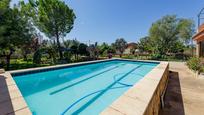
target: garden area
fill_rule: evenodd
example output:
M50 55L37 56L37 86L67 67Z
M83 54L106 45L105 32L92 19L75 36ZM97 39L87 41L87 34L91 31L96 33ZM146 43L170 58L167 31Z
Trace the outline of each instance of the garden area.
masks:
M148 60L155 60L178 61L185 61L195 55L195 47L190 40L195 32L195 25L192 19L180 18L175 15L167 15L153 23L149 29L149 33L144 37L139 39L139 41L135 41L131 43L127 42L123 37L117 39L112 43L100 43L96 42L92 44L83 43L76 39L69 39L65 37L73 28L76 17L77 17L73 10L65 2L58 0L54 0L50 1L46 0L31 0L27 3L22 1L10 8L10 0L1 0L0 3L0 62L0 68L3 68L7 70L12 70L54 65L94 60L116 57L129 59ZM44 39L43 33L49 39Z

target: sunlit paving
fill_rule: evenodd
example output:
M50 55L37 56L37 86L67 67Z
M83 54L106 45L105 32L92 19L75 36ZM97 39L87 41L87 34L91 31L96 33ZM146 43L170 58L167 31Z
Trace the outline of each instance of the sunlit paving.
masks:
M140 0L131 1L119 0L0 0L0 115L108 115L203 115L204 111L204 23L204 6L200 0Z

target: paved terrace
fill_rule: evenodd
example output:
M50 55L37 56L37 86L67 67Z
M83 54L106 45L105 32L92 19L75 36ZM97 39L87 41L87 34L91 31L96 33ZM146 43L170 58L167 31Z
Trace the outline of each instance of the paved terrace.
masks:
M185 64L186 63L178 62L170 62L170 70L171 72L169 78L169 82L165 98L165 107L160 113L160 115L204 115L204 76L202 79L201 77L197 78L193 75L191 71L189 71Z

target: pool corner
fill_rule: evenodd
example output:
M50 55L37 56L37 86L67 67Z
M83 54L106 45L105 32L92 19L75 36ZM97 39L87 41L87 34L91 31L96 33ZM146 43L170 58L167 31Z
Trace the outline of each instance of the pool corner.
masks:
M162 102L162 98L166 88L168 81L169 67L169 63L167 62L160 62L160 64L158 65L151 71L140 81L127 91L120 97L115 101L107 108L100 114L102 115L106 115L115 114L119 115L125 114L132 115L130 114L145 115L154 115L152 114L158 115L161 108Z
M9 72L5 72L5 73L0 74L0 87L1 91L0 96L0 110L1 114L5 115L9 114L22 115L32 115L32 114L25 101L21 93L13 79L10 73Z

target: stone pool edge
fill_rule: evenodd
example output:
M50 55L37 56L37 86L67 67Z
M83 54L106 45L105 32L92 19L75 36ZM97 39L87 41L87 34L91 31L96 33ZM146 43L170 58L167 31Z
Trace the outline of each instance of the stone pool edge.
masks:
M0 76L1 82L3 83L0 83L0 112L1 114L10 115L32 115L32 113L29 108L17 85L14 80L12 74L27 72L32 73L38 71L36 72L44 71L49 69L60 68L70 67L74 66L78 66L86 64L104 62L113 60L117 60L115 59L107 59L103 60L98 60L92 61L82 62L67 64L58 65L43 67L31 68L19 70L6 71L5 73L1 73Z
M149 62L160 62L160 64L165 62L156 61L142 60L123 59L118 58L114 58L112 59L99 60L93 61L81 62L77 63L67 64L51 66L44 67L32 68L20 70L8 71L2 74L0 74L0 78L1 78L5 79L5 83L1 84L0 85L0 89L7 87L8 92L7 96L8 95L11 97L9 98L4 96L4 94L1 94L0 96L4 97L0 99L0 112L4 114L8 114L23 115L32 115L32 114L29 108L20 91L18 88L18 87L13 79L11 74L18 73L38 71L55 68L58 68L69 67L81 65L93 63L104 62L114 60L123 60L132 61ZM9 102L12 107L10 108L5 106L5 105L9 105ZM120 97L127 95L125 94ZM154 69L158 67L156 65L156 67ZM152 72L151 70L150 74ZM142 81L144 79L143 77ZM145 77L146 79L146 76Z
M6 73L0 74L0 78L2 83L0 84L0 90L1 88L0 95L0 113L3 115L32 115L32 114L26 102L14 80L9 72L4 72ZM2 81L2 79L4 79L3 82Z
M166 85L168 82L169 67L169 63L167 62L161 61L160 64L159 64L154 68L143 78L139 81L132 87L128 90L122 95L117 99L103 111L102 111L100 115L158 115L161 108L161 100L160 98L161 96L164 92ZM159 62L157 61L149 61L152 62ZM130 59L123 59L125 60L129 60ZM132 61L134 61L135 60L130 60Z

